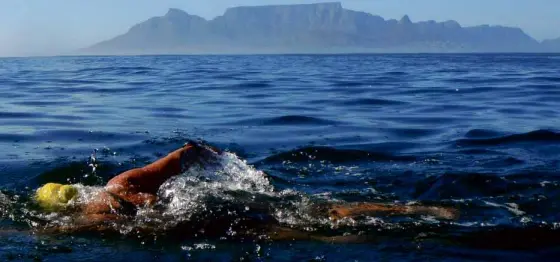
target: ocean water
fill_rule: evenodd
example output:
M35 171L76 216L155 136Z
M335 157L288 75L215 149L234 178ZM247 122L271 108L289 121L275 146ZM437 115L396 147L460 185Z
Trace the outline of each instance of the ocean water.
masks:
M0 58L0 260L67 260L160 261L422 261L557 260L560 250L560 55L527 54L411 55L288 55L266 56L163 56ZM35 189L46 182L68 182L92 189L98 188L117 173L146 164L182 145L188 139L201 139L228 152L221 160L221 170L196 170L167 182L160 191L169 199L158 220L148 213L112 233L49 234L40 231L45 224L63 221L62 217L33 211L30 197ZM214 217L203 214L214 206L204 199L210 197L243 205L243 201L272 202L269 215L285 226L332 235L369 235L368 241L327 243L316 241L272 241L236 237L232 229L212 235L175 232L169 223L211 221ZM369 202L439 205L460 209L459 220L449 221L427 216L405 217L367 217L338 224L305 215L303 208L310 198L326 201ZM137 233L133 227L147 224L156 229L149 233Z

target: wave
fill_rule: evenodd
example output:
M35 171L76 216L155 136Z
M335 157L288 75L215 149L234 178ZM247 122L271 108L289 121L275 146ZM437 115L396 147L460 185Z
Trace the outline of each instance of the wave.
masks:
M502 135L504 134L493 130L481 129L471 129L473 130L469 130L465 135L466 137L471 138L484 138L497 137Z
M150 67L136 66L115 66L113 67L100 67L86 68L78 70L74 73L93 73L98 72L103 73L112 72L119 71L117 72L130 71L134 72L137 71L141 71L139 72L147 71L151 71L156 69Z
M508 181L501 177L489 174L471 173L464 174L456 173L447 173L445 174L428 177L420 181L416 184L412 194L414 198L424 200L459 199L500 195L508 192Z
M404 71L388 71L390 72L386 72L382 73L385 75L394 76L405 76L409 75L409 73Z
M490 229L478 229L471 232L464 232L460 234L455 234L448 237L458 244L473 248L488 249L511 250L519 251L520 250L545 250L551 248L556 249L560 244L560 230L556 226L548 225L531 225L523 227L518 227L506 226L494 227Z
M270 163L286 161L295 162L304 162L312 160L315 161L328 161L333 163L337 163L368 160L373 161L414 161L418 159L413 156L401 156L384 153L353 149L338 149L330 147L311 146L280 153L270 156L261 161L264 163Z
M27 101L15 102L10 103L16 105L30 106L39 107L54 106L67 105L68 103L68 101L48 101L30 100L25 100Z
M554 76L535 76L527 79L528 80L540 81L545 82L556 82L554 83L560 82L560 77Z
M339 122L321 118L305 116L297 115L288 115L286 116L277 117L268 119L262 122L263 125L316 125L320 124L325 125L325 124L329 125L333 125Z
M55 79L43 79L43 81L48 82L63 84L68 84L73 85L71 84L86 85L97 85L104 84L104 81L99 80L81 79L67 79L57 78Z
M295 125L333 125L340 124L340 122L316 117L305 116L299 115L286 115L284 116L275 117L267 118L255 118L228 123L228 125L249 125L272 126Z
M10 134L0 133L0 142L11 142L30 141L34 141L38 140L37 138L31 135L17 134Z
M355 99L339 101L334 101L334 104L345 106L354 106L373 105L381 105L385 106L396 105L404 105L408 103L406 102L386 99L366 98L359 98Z
M480 77L470 77L466 78L463 77L459 78L453 78L445 79L444 81L449 83L458 84L474 85L477 84L492 84L507 83L508 81L512 81L512 79L510 78L502 78Z
M560 134L552 131L546 130L538 130L526 133L509 135L489 138L480 138L460 139L455 141L456 145L461 146L495 146L514 143L533 142L560 142ZM467 136L474 137L493 136L497 134L493 132L479 131L475 131L467 133Z
M252 81L250 82L244 82L232 85L226 86L223 87L226 89L231 89L229 88L238 89L263 88L272 87L273 85L268 81Z
M468 155L506 155L506 153L494 150L479 148L471 148L473 149L468 149L460 150L456 151L456 153Z
M409 179L415 182L406 183L407 186L412 186L411 195L412 199L440 201L446 199L498 199L502 198L508 202L520 201L530 203L532 211L542 207L538 216L544 215L548 213L557 216L552 210L557 208L550 207L544 199L535 198L536 195L542 194L545 187L549 195L556 195L560 194L560 179L555 171L530 171L518 170L514 172L504 175L495 173L469 172L448 172L438 175L433 175L414 181L414 177Z
M46 116L46 114L37 112L0 112L0 119L13 119L32 118L40 118Z
M366 85L366 83L357 81L351 81L337 80L331 82L331 86L338 87L355 87L362 86Z

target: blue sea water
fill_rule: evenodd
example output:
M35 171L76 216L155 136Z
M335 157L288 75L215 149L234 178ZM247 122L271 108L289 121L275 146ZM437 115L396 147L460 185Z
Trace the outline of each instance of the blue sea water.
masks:
M405 55L285 55L263 56L154 56L0 58L0 253L0 260L71 260L98 261L109 258L113 261L189 260L218 261L419 261L556 260L560 254L560 56L539 54L409 54ZM369 234L377 237L363 243L325 243L313 241L263 241L183 236L180 240L159 235L52 235L39 233L25 203L35 188L48 181L67 181L89 185L101 185L114 175L129 168L143 165L182 145L188 139L202 139L215 146L232 152L266 174L275 190L292 190L309 195L352 202L417 203L457 207L462 212L458 221L442 221L429 217L404 218L400 221L371 217L369 221L331 230L337 234Z

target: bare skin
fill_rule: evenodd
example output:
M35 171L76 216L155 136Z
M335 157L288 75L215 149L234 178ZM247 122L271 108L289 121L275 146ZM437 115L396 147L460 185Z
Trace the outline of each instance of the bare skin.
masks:
M160 186L168 179L181 173L184 168L198 160L202 156L201 151L209 149L194 146L192 143L187 145L170 153L166 156L148 165L141 168L131 169L116 176L109 181L102 192L97 195L97 198L86 205L81 210L83 215L95 221L114 218L116 213L118 215L123 208L123 201L136 206L151 206L156 202L157 198L156 193Z
M188 144L183 147L152 163L141 168L132 169L120 174L109 181L102 192L95 199L81 208L81 213L76 224L84 224L84 228L90 228L95 224L121 219L126 207L132 205L137 207L142 206L151 206L156 202L158 189L165 181L174 176L178 175L192 164L216 155L217 151L206 147L202 147L196 144ZM422 215L430 215L444 219L457 219L458 211L451 208L424 206L414 206L374 203L346 203L327 206L322 212L327 214L316 214L327 216L334 221L346 218L354 218L369 215L407 215L411 214ZM353 242L357 240L357 236L326 237L276 225L271 225L268 230L270 240L312 240L328 242Z
M408 215L406 214L415 215L431 215L439 218L448 219L457 219L459 214L457 210L450 208L427 206L418 206L396 205L372 203L351 203L353 204L334 205L329 211L329 217L334 220L345 218L353 218L358 216L371 215Z

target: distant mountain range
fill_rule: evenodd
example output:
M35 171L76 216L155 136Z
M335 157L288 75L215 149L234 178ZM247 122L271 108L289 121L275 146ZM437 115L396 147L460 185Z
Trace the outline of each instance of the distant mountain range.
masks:
M413 23L407 15L399 20L386 20L382 17L361 12L344 9L340 3L312 4L240 7L229 8L223 15L210 20L175 9L171 9L164 16L151 18L134 26L124 34L82 50L79 53L94 54L157 54L180 53L329 53L352 52L560 52L560 38L538 42L518 28L486 25L470 27L463 27L457 22L452 20L443 22L428 21Z
M545 40L541 43L542 49L545 52L560 52L560 37L558 38L549 40Z

